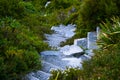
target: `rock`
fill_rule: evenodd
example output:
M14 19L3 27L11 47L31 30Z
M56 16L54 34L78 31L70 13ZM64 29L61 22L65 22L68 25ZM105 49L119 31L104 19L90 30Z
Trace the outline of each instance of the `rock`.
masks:
M83 61L90 60L91 58L91 56L85 54L80 57Z
M85 50L85 53L90 56L94 56L93 50Z
M99 37L100 31L100 27L97 27L96 30L97 36L97 40Z
M62 55L60 51L44 51L39 54L42 56L58 56Z
M64 37L69 38L73 37L75 34L73 31L66 31L64 35Z
M75 53L70 56L73 56L75 57L78 58L84 54L85 54L85 52L81 52L79 53Z
M87 48L87 38L82 38L78 39L75 39L74 41L74 45L79 46L85 49Z
M70 31L75 31L76 29L76 25L74 24L68 24L67 26Z
M61 47L59 51L61 52L68 51L70 49L70 45L66 45L63 47Z
M37 78L33 76L36 75L32 72L28 74L25 76L26 77L21 80L40 80Z
M65 42L67 38L64 37L59 34L53 34L49 35L47 34L45 35L47 40L44 41L46 42L50 45L49 46L56 48L54 47L58 48L59 47L61 42Z
M97 36L96 32L88 32L87 38L88 40L87 44L88 42L88 47L86 48L91 49L98 49L97 42L96 44Z
M66 68L68 62L66 61L62 61L62 58L64 57L52 56L43 56L42 59L43 60L50 63L63 69L67 69Z
M51 75L48 73L42 71L38 71L34 73L36 74L34 76L38 78L40 80L48 80L48 79Z
M68 50L64 51L61 52L65 55L70 55L78 53L78 54L82 52L83 52L83 48L82 50L79 46L73 45L71 45Z
M59 67L45 61L42 61L42 69L41 70L47 73L51 73L50 72L52 69L57 70L58 69L63 70L63 69Z
M73 57L69 58L65 58L61 59L64 61L68 61L67 65L69 65L67 67L71 68L70 67L74 68L79 67L81 68L82 67L82 63L81 65L82 61L81 58L78 58Z
M53 26L52 26L51 30L55 31L54 32L54 33L50 35L46 34L45 35L47 40L44 42L47 42L49 45L50 46L54 48L58 49L59 46L60 48L60 43L63 42L64 42L69 38L73 37L75 34L75 32L74 32L76 28L75 29L75 25L70 24L66 26L61 24L62 25L57 26L59 27Z

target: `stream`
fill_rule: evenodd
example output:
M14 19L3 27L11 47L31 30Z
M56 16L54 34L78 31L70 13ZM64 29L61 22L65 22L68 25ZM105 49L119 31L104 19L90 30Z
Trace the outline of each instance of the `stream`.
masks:
M83 61L91 59L92 56L94 55L93 50L93 49L97 49L96 41L97 39L97 33L95 32L88 32L87 38L83 38L77 39L74 40L74 44L72 45L66 45L62 47L60 46L61 42L66 42L67 39L71 38L75 35L76 25L68 24L67 26L60 24L62 25L56 26L52 26L51 30L53 31L53 34L45 34L46 39L45 42L49 44L49 46L53 49L51 50L40 52L42 63L42 69L35 72L32 72L27 75L27 79L30 80L48 80L51 75L50 72L52 70L61 69L59 70L64 70L67 68L65 67L70 68L76 68L76 67L81 69L82 67L82 63ZM84 51L83 49L84 47Z

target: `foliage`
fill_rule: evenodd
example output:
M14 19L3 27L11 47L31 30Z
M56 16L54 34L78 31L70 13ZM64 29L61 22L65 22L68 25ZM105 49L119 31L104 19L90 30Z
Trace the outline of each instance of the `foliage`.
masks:
M80 6L80 8L78 20L76 20L77 25L78 23L78 28L81 29L81 28L83 29L94 30L96 26L98 26L101 21L105 21L106 17L108 19L112 17L113 16L120 16L120 14L118 14L120 10L119 11L119 6L116 4L118 4L117 0L108 0L110 1L106 0L102 1L104 0L84 0Z
M11 16L15 18L20 18L24 16L25 15L24 11L24 7L19 4L22 0L0 0L0 18L3 17L10 16L11 18Z
M104 23L100 24L102 29L100 34L98 44L101 45L103 46L101 47L105 47L114 45L120 43L120 19L118 18L113 17L111 20L111 21L106 20L106 23L102 22Z
M40 11L40 14L43 14L45 10L45 4L46 4L48 0L24 0L24 2L28 2L32 3L32 4L39 13Z
M40 69L41 65L40 67L39 54L38 56L37 52L29 51L20 49L16 49L16 47L10 47L10 49L5 52L5 56L2 57L4 57L4 61L2 63L5 65L1 66L1 70L0 75L1 80L7 80L20 79L27 73L34 70L39 69Z
M84 63L83 66L84 70L82 71L82 75L84 76L80 77L84 80L95 80L93 79L100 80L108 80L106 79L113 80L118 80L120 79L119 74L120 76L120 69L119 64L120 66L120 59L119 61L120 56L119 51L120 53L120 49L119 45L115 45L113 46L103 50L96 51L96 53L94 57L89 61Z
M31 2L22 2L22 1L18 4L21 5L23 7L26 14L29 13L35 13L37 10L36 9Z
M78 80L79 78L79 76L77 76L81 73L80 69L76 68L68 68L64 71L58 70L55 71L55 70L51 72L52 74L52 76L48 79L51 80Z
M50 12L61 9L65 9L69 7L75 2L77 1L75 0L74 2L69 0L70 1L66 0L51 0L51 3L48 5L47 10Z
M9 80L18 79L22 78L25 74L31 71L38 69L40 69L41 66L40 57L38 53L46 49L49 49L48 45L41 40L43 39L37 36L39 35L33 33L30 29L21 24L17 20L10 17L5 17L7 18L2 18L0 21L0 46L1 44L0 49L0 71L1 71L0 75L0 79L3 80Z

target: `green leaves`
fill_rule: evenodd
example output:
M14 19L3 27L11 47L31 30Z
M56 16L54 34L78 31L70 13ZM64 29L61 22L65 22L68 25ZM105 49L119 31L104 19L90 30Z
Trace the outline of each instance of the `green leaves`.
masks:
M76 68L68 68L64 71L60 70L55 70L51 71L52 75L49 80L78 80L80 78L79 75L81 73L80 69Z
M21 25L17 20L12 18L13 17L6 17L1 19L0 20L0 26L3 27L7 27L16 28L21 26Z
M99 38L98 43L99 44L103 46L108 46L112 44L113 45L120 43L120 22L119 18L112 17L114 18L110 19L113 21L110 21L106 20L106 23L100 24L101 25L101 29L103 30L101 30Z
M20 2L23 0L6 0L8 1L4 0L0 0L0 13L1 11L0 15L0 19L2 17L11 16L15 18L19 18L23 17L24 11L23 7L20 6L19 3Z
M36 9L31 2L22 2L22 1L18 4L22 6L23 6L27 14L28 13L35 13L36 11Z
M10 22L10 27L15 28L22 26L21 25L19 22L14 19L15 20L12 20L11 24Z
M17 19L14 19L10 17L5 17L0 20L0 79L3 80L10 80L17 79L17 80L21 79L21 76L23 76L27 73L34 70L40 69L41 67L40 57L38 53L44 50L49 49L48 45L47 44L43 42L42 38L39 37L41 36L38 36L37 32L32 31L29 27L23 26L22 23L21 25Z

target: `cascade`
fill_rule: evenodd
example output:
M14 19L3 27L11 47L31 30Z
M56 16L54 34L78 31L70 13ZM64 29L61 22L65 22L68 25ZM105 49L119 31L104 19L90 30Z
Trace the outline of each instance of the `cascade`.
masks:
M35 72L32 72L26 75L25 80L48 80L51 75L50 72L52 70L60 69L61 70L65 70L67 66L68 68L72 67L74 68L77 67L82 68L82 62L85 60L89 60L94 55L93 50L94 49L98 49L96 42L98 33L99 32L98 29L99 31L98 27L96 30L98 31L92 32L88 32L87 37L85 38L76 39L74 40L74 44L72 45L66 45L62 47L60 47L60 43L63 42L64 42L68 39L74 36L75 35L76 25L68 24L70 25L65 26L65 25L54 26L50 29L54 31L54 33L52 34L45 34L45 36L47 40L45 40L49 45L50 46L51 46L53 50L45 51L44 51L40 53L42 61L42 69Z

